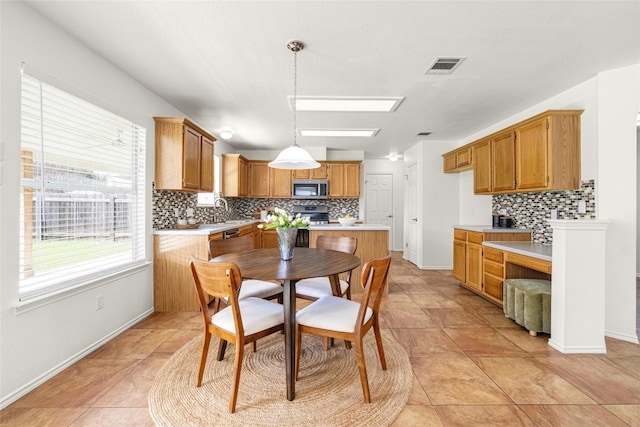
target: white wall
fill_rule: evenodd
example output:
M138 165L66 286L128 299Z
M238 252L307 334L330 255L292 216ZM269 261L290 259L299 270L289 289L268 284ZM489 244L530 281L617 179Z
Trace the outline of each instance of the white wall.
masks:
M598 217L610 220L606 238L605 329L605 335L625 340L637 342L636 327L636 212L637 206L636 199L637 191L636 184L637 158L636 121L637 114L640 109L639 95L640 89L640 65L600 73L597 78L598 109L597 114L598 157L598 178L596 185Z
M151 264L128 275L101 282L77 292L15 309L14 305L18 302L18 235L20 156L20 66L23 62L55 79L66 83L114 108L115 112L147 129L147 189L152 189L154 127L152 116L173 116L182 114L142 86L20 2L0 2L1 68L0 88L2 93L0 108L2 123L1 135L0 239L0 408L5 406L128 326L151 312L153 305L153 273ZM152 252L151 217L151 191L147 191L147 259L151 261ZM104 295L104 309L96 311L96 295Z
M396 251L401 251L403 247L403 231L404 207L403 203L404 197L405 180L404 173L404 166L402 161L391 162L385 159L372 159L363 161L363 178L361 187L363 196L365 187L364 178L368 174L391 174L393 178L393 199L392 204L393 226L392 241L390 241L391 250ZM361 197L360 206L360 218L364 218L367 201L365 197Z

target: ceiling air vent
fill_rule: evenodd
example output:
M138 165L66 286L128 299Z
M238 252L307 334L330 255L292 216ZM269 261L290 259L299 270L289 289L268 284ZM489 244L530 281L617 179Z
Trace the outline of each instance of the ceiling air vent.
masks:
M431 134L431 132L420 132L415 136L427 136Z
M424 74L451 74L467 57L437 57L428 68Z

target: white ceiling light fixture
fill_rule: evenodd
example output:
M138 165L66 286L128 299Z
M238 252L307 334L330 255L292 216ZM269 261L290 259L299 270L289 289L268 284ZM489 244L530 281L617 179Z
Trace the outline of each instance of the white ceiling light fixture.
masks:
M388 161L394 162L398 160L398 159L402 157L402 156L395 153L392 153L387 156L386 157L390 160Z
M378 133L379 129L301 129L300 132L301 136L320 137L374 137Z
M302 111L325 112L391 112L395 111L404 99L404 97L297 97L294 101L291 97L289 98L290 108L293 110Z
M297 144L296 136L297 132L296 127L296 112L294 108L293 115L293 144L280 152L276 159L269 163L267 166L278 169L290 169L294 170L305 169L314 169L320 167L320 163L316 162L309 153ZM287 48L294 53L294 104L297 97L297 53L304 48L304 44L300 41L294 40L287 43Z
M222 130L221 128L219 135L221 139L227 140L232 138L233 134L232 130L229 128L223 128Z

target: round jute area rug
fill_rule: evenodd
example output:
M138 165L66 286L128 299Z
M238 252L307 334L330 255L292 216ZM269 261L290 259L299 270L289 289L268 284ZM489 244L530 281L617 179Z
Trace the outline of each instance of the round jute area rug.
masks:
M390 425L405 406L412 388L412 368L406 352L387 330L383 330L382 334L388 370L381 371L372 330L365 338L365 354L372 403L364 404L354 349L346 350L343 341L336 341L336 345L325 352L322 338L304 334L299 378L296 384L296 397L292 402L286 399L284 347L284 334L274 334L258 341L258 351L254 354L247 345L242 370L236 412L232 414L228 413L234 352L234 346L228 346L224 361L216 362L217 340L213 338L201 387L195 387L202 337L192 340L170 358L158 374L149 394L149 411L157 426L212 426L216 425L267 426L385 426Z

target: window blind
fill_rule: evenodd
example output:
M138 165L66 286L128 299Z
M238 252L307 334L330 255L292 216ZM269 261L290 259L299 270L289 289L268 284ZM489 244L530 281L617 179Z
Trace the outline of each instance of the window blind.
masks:
M22 77L21 148L20 258L20 273L19 292L21 301L74 286L142 264L145 259L145 152L146 130L117 115L24 73Z

